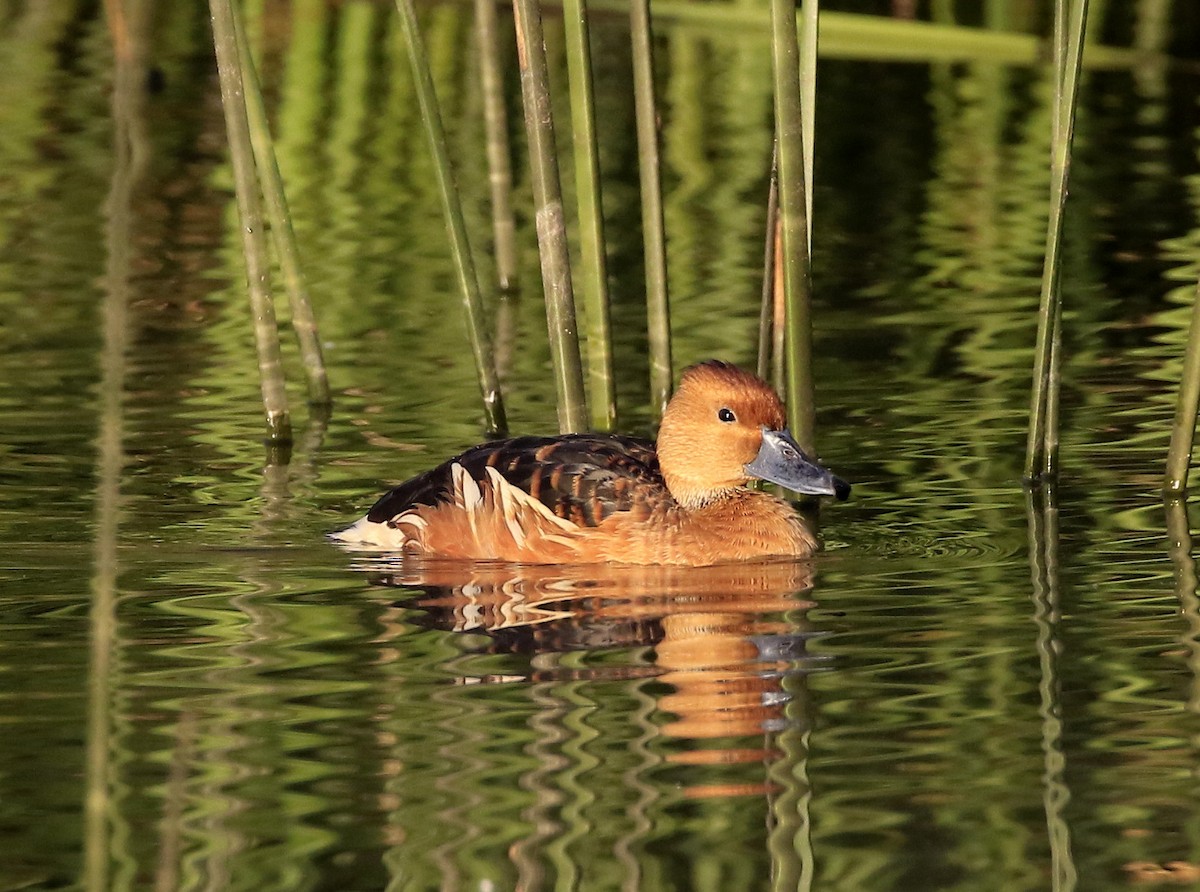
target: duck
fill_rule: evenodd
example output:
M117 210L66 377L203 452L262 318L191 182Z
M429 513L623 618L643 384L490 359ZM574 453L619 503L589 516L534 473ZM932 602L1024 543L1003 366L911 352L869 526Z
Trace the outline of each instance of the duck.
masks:
M818 542L791 504L774 494L749 487L752 480L768 481L798 493L847 499L852 488L806 454L786 428L784 405L775 390L760 378L726 361L708 360L686 368L664 412L656 441L621 435L579 433L554 436L522 436L479 444L384 493L361 519L330 537L344 544L433 557L538 564L616 564L699 566L771 558L807 558L818 549Z

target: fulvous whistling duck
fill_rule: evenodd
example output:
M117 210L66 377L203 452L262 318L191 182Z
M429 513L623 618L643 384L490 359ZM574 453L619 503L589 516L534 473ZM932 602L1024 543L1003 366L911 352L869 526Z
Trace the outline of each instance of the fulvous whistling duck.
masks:
M597 563L702 565L775 556L805 557L817 548L816 540L787 501L745 486L753 477L802 493L847 497L851 487L807 457L785 427L785 410L776 392L762 380L726 362L708 361L687 368L663 415L657 443L625 436L580 434L546 437L525 436L478 445L385 493L361 520L332 536L340 541L446 557L538 563Z

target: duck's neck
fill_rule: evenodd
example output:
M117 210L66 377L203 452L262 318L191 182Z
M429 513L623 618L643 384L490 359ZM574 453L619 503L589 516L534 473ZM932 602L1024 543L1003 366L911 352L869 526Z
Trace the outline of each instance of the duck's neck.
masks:
M740 487L720 491L707 499L679 504L680 532L686 537L693 535L706 542L713 561L740 560L769 556L806 556L816 549L816 540L791 505L773 495Z
M675 477L666 479L668 490L678 505L688 511L702 511L712 509L727 501L737 499L739 493L750 493L742 486L731 486L714 489L709 485L702 486L684 479Z
M662 473L667 489L678 504L688 510L700 510L752 492L745 487L748 478L743 477L718 483L714 483L710 476L704 479L694 478L685 472L664 469Z

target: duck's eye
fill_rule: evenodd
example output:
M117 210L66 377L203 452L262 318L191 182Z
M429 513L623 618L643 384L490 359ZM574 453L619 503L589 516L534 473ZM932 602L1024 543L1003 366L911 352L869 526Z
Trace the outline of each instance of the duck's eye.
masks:
M726 407L722 407L718 413L718 417L721 422L731 423L736 421L736 417L732 410Z

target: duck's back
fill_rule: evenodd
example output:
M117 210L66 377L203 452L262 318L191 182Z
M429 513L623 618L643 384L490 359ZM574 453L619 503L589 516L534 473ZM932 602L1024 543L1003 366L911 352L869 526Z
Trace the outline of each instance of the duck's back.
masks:
M657 456L651 441L628 437L590 434L577 434L554 437L527 436L480 444L385 493L368 512L368 521L385 524L418 505L432 507L454 501L456 465L477 485L488 485L493 481L489 468L508 484L538 501L557 517L579 526L594 527L617 512L646 512L649 503L670 499L659 469Z
M651 441L628 437L591 434L575 434L555 437L522 437L480 444L385 493L362 520L336 536L341 540L457 557L553 562L579 560L579 533L615 517L637 523L675 505L660 473L657 455Z

